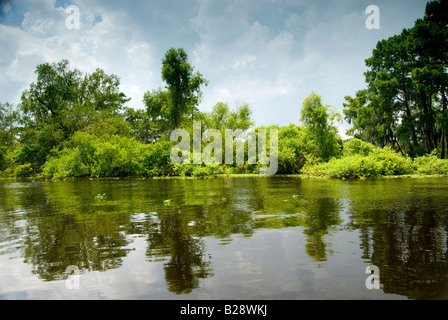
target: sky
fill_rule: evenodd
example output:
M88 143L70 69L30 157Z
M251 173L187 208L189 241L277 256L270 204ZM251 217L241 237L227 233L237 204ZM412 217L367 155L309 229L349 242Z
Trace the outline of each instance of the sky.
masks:
M412 27L416 19L423 17L426 0L163 0L127 0L0 0L0 103L20 104L20 95L36 78L35 69L38 64L68 59L70 66L88 74L99 68L120 78L120 90L132 99L126 105L135 109L144 108L142 100L144 92L166 86L161 79L161 66L164 55L171 47L184 49L196 71L200 72L210 83L203 90L203 100L199 106L200 111L210 111L217 102L226 102L231 109L247 102L251 106L256 126L275 124L279 125L300 124L300 110L304 99L313 92L321 95L323 104L334 106L341 114L345 95L353 96L357 91L366 87L364 79L365 59L370 57L378 41L400 33L403 29ZM341 122L338 126L342 137L349 125ZM375 5L378 10L365 13L369 5Z

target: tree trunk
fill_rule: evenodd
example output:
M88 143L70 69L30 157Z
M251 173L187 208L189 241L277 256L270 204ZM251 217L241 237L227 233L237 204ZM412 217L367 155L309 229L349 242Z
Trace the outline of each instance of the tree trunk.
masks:
M442 125L441 123L442 128L441 147L441 159L443 159L447 158L448 147L447 134L448 113L447 112L447 100L446 96L444 92L442 92Z
M389 134L392 140L392 144L394 148L395 144L397 145L398 149L402 155L402 156L406 156L405 155L400 146L398 141L395 136L391 127L389 125L388 132L389 130Z
M415 156L415 148L417 148L417 146L418 142L414 124L413 124L411 111L409 105L408 97L406 91L404 94L404 103L406 110L406 117L407 123L410 128L411 132L412 143L410 145L410 156L413 157Z
M430 153L434 148L433 139L432 141L433 133L433 116L431 112L431 106L427 104L430 100L427 99L427 96L425 92L423 92L425 91L421 92L421 98L423 113L424 122L423 122L424 144L427 153Z

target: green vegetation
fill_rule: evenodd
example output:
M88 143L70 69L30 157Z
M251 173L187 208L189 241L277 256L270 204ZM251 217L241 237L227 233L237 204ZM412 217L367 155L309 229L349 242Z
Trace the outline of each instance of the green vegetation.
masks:
M344 144L344 156L337 158L333 158L329 161L311 166L303 170L303 173L318 176L328 176L334 178L358 178L414 174L418 173L416 168L417 163L408 157L404 157L398 154L389 147L381 148L376 147L370 144L354 138ZM434 172L435 175L440 172Z
M5 175L21 177L34 176L53 179L86 177L163 176L205 176L223 174L256 174L260 172L261 163L227 164L173 164L169 154L175 142L169 141L172 129L184 128L193 136L193 121L201 121L202 129L217 129L224 136L225 129L240 130L246 161L248 157L248 140L253 132L256 136L261 129L278 129L278 174L299 174L337 178L354 178L417 174L432 175L448 175L448 112L447 108L448 68L448 20L446 2L428 2L424 18L417 20L413 28L406 29L400 34L378 42L371 57L367 59L366 89L358 91L355 97L346 97L343 113L345 118L353 127L346 132L354 138L344 143L338 134L336 123L343 118L332 107L323 104L321 96L311 93L294 116L302 125L255 127L250 106L244 103L232 111L225 102L219 102L208 112L199 111L198 107L202 96L201 88L209 83L189 62L184 49L169 49L162 60L161 77L167 86L147 91L142 98L142 109L135 110L124 106L130 99L119 89L120 81L116 75L108 75L101 68L90 74L82 74L78 69L71 69L66 59L54 64L44 63L36 67L37 79L23 93L19 105L0 104L0 170Z
M357 92L355 97L346 97L344 113L346 120L354 126L348 132L356 137L380 147L388 145L402 153L414 157L434 152L443 159L448 157L448 143L447 139L448 129L448 112L447 108L448 80L447 66L448 62L448 5L446 1L432 1L427 4L424 18L417 20L413 28L405 29L399 34L378 42L371 57L365 60L368 70L365 74L367 88Z

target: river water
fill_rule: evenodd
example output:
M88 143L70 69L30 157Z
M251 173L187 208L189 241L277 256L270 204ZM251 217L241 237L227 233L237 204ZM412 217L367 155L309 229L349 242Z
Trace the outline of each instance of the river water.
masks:
M299 299L448 299L448 178L409 178L346 181L274 177L238 177L207 179L139 179L68 181L36 181L0 180L0 299Z

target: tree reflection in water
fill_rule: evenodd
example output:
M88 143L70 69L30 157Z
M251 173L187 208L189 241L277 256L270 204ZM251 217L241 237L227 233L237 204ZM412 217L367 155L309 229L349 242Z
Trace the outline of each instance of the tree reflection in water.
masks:
M302 248L313 261L323 262L336 253L331 250L331 236L342 230L357 231L360 235L361 259L379 267L382 290L415 299L427 298L434 299L446 297L448 286L448 220L447 179L354 181L312 180L270 177L266 178L249 178L190 180L121 180L54 182L0 182L0 200L2 204L0 213L1 255L20 250L25 262L33 266L33 271L46 281L61 279L68 265L76 265L81 272L98 271L120 268L124 259L132 249L132 235L138 235L146 238L146 263L162 262L167 289L177 294L188 294L201 285L201 280L214 276L212 252L208 252L205 239L211 237L223 240L222 244L230 244L235 235L249 238L261 229L298 228L306 237Z

